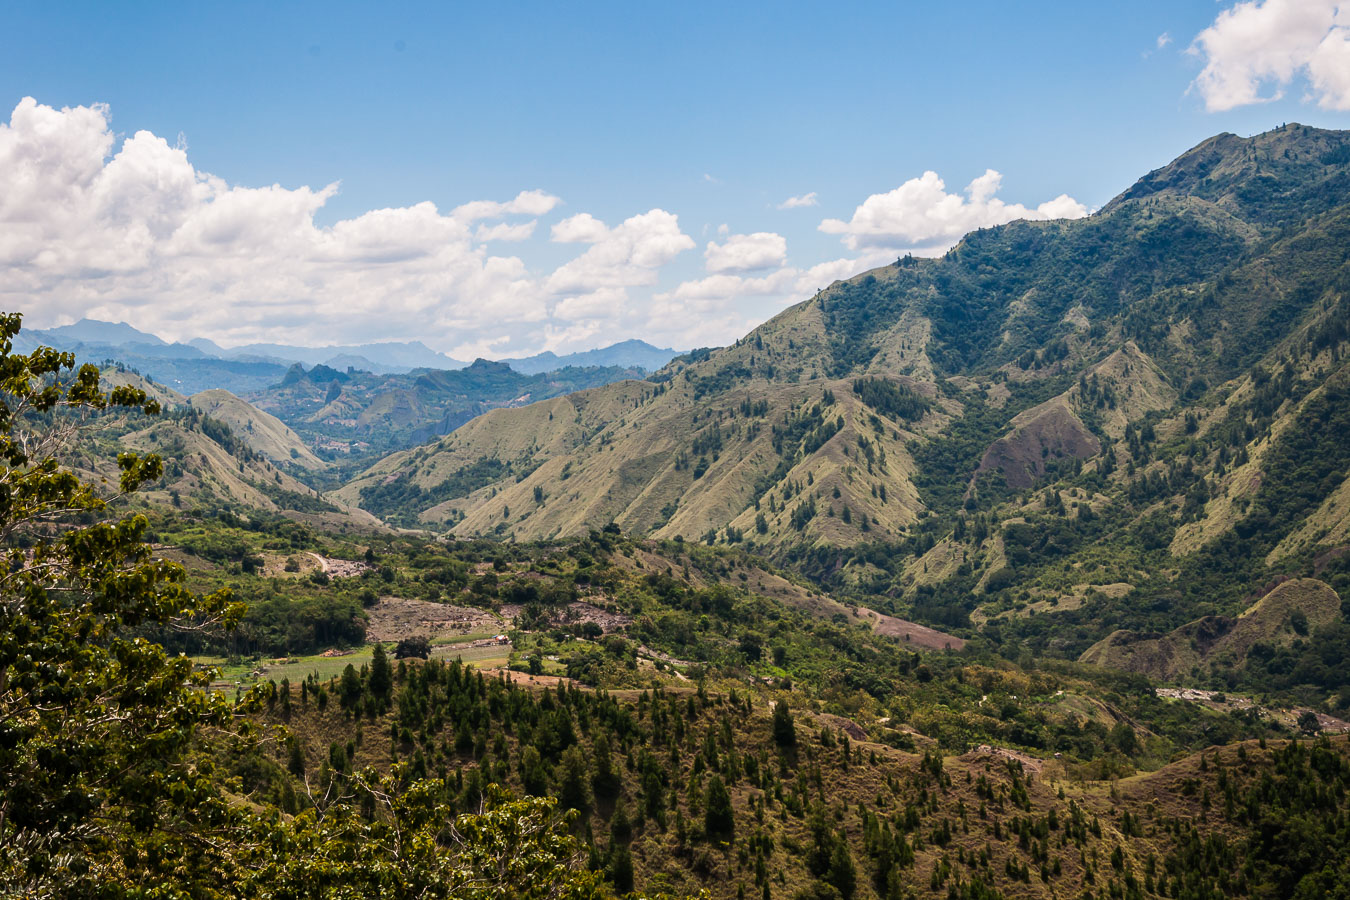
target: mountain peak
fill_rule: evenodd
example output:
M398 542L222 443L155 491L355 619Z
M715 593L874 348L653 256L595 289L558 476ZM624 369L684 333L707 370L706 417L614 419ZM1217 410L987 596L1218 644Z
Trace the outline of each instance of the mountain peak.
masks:
M1180 200L1190 198L1211 202L1250 224L1265 228L1281 228L1296 224L1342 203L1350 186L1350 131L1328 130L1291 123L1248 138L1224 132L1203 141L1168 164L1145 175L1106 206L1102 212L1112 211L1128 201L1155 199Z
M125 323L113 323L88 318L84 318L71 325L59 326L42 331L44 335L61 340L82 343L117 345L127 343L141 343L162 346L168 343L154 335L139 330Z

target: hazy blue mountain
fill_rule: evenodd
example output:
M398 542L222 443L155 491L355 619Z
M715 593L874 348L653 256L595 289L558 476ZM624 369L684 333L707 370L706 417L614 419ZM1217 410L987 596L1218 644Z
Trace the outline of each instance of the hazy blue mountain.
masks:
M59 349L77 352L86 358L107 357L152 357L182 359L197 359L212 355L191 344L170 343L155 335L141 331L124 323L110 323L86 318L72 325L32 331L24 333L26 339L35 343L42 343Z
M193 358L180 358L140 355L121 349L83 345L75 350L82 360L98 363L114 359L127 367L181 393L189 395L212 389L222 389L238 395L262 390L280 381L286 374L287 364L274 361L219 359L203 355Z
M54 327L40 332L44 339L54 342L60 342L64 345L84 343L93 344L120 345L132 343L154 345L164 345L168 343L157 336L139 330L125 323L112 323L86 318L71 325Z
M379 374L403 374L410 370L404 367L392 367L378 363L366 357L355 354L343 353L324 360L322 364L331 368L343 371L351 369Z
M676 350L659 348L640 340L628 340L603 348L559 356L549 350L531 357L500 360L516 371L525 374L537 374L567 367L603 367L640 368L654 373L679 354Z
M676 353L634 340L598 350L561 356L549 352L509 364L479 360L471 367L415 341L310 348L274 343L259 343L226 348L205 337L173 344L124 324L87 320L46 331L22 331L20 352L42 343L76 353L80 360L101 364L112 361L187 396L218 388L244 398L277 415L307 439L334 452L389 451L440 435L491 409L552 397L618 380L640 377L663 366Z
M193 338L186 343L196 348L209 355L224 358L230 354L227 351L215 342L205 338Z
M357 361L348 362L352 357L364 361L371 370L387 373L408 372L417 368L442 369L456 369L466 367L466 363L433 350L419 341L407 342L385 342L357 345L333 345L322 347L301 347L281 344L261 343L244 345L219 350L221 356L236 359L250 357L303 363L307 366L322 364L343 368L349 365L359 365Z

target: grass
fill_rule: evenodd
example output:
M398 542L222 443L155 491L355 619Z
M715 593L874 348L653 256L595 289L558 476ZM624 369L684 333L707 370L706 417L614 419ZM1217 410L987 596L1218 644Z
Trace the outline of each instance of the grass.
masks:
M262 680L280 681L286 679L295 684L311 675L316 675L321 682L340 676L348 664L358 669L370 663L373 657L373 646L369 645L341 656L327 657L318 654L291 658L281 663L265 660L239 662L231 664L228 658L215 656L193 656L194 664L215 666L220 672L212 685L217 688L246 687ZM480 668L505 667L509 661L511 645L457 648L442 644L433 646L432 657L446 660L457 659ZM497 631L480 635L476 634L460 638L460 643L491 636Z
M268 679L279 682L284 678L296 683L315 673L321 682L339 676L349 663L359 670L361 666L369 664L373 656L373 648L368 646L341 656L327 657L316 655L293 657L282 663L263 660L231 664L227 658L206 656L192 657L195 664L216 666L220 673L213 685L217 687L248 686L260 680ZM254 672L262 673L255 677Z

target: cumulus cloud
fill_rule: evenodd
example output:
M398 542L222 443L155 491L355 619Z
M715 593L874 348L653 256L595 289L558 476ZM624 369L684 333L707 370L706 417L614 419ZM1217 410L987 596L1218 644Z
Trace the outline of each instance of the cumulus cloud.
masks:
M534 216L540 216L549 212L562 202L559 198L538 189L519 193L513 200L505 202L485 201L474 201L455 208L450 215L458 221L471 222L486 219L497 219L516 214Z
M883 254L881 260L874 255L851 259L839 259L820 263L804 270L787 266L762 275L716 274L684 282L672 290L655 294L652 299L650 325L651 333L677 332L686 336L686 345L725 343L739 337L755 325L787 305L810 296L839 279L850 277L886 261L891 255Z
M740 337L769 314L782 308L781 300L790 289L795 272L789 269L759 277L719 274L684 282L672 290L657 293L652 297L649 309L648 331L652 340L672 342L681 338L686 346L721 345Z
M587 213L581 213L558 222L551 228L551 238L554 242L567 243L595 243L603 239L608 233L608 229L604 222Z
M570 317L594 317L609 314L627 300L627 288L656 284L659 269L673 260L678 254L695 246L693 239L681 232L676 215L661 209L654 209L632 217L612 228L606 228L596 220L577 222L566 220L560 226L570 223L559 238L558 228L554 228L554 239L584 240L592 245L582 255L558 268L545 280L545 288L553 296L562 298L554 310Z
M1350 7L1337 0L1249 0L1219 13L1214 22L1197 36L1188 51L1205 59L1205 66L1191 87L1201 95L1208 111L1222 111L1281 98L1294 79L1302 76L1308 83L1308 96L1325 109L1350 110Z
M169 338L209 337L227 345L263 339L303 344L418 339L454 352L524 353L597 333L596 320L640 320L627 306L628 287L655 284L661 267L694 244L671 213L656 208L611 228L584 212L553 225L552 240L591 245L552 273L533 274L519 257L490 253L486 243L527 240L562 200L542 190L526 190L507 200L478 200L442 212L431 202L367 212L321 228L314 219L338 190L337 183L318 188L232 185L193 166L181 141L174 145L145 130L120 141L109 126L110 111L103 105L56 109L26 97L0 127L0 308L28 312L31 327L49 326L84 316L127 322Z
M753 271L783 265L786 257L786 240L782 235L766 232L728 235L724 243L709 242L705 249L706 270L713 273Z
M721 305L740 298L750 296L765 296L783 293L791 287L797 274L797 270L788 268L760 277L750 277L726 274L713 275L700 279L684 282L671 291L656 294L653 298L654 304L658 305L672 301L705 303ZM680 307L682 311L688 307Z
M461 358L526 355L544 349L566 350L637 337L684 347L731 341L788 303L891 258L894 246L939 246L971 228L1021 216L1082 215L1082 205L1064 196L1031 210L997 200L998 174L988 172L960 194L949 194L933 172L865 202L848 222L828 219L820 228L839 235L858 253L805 268L787 266L786 239L774 232L733 233L723 224L703 249L704 275L669 288L661 279L680 255L697 247L673 212L656 207L612 225L584 211L551 223L547 237L557 245L580 244L562 264L534 271L520 257L492 251L503 242L534 241L563 201L543 190L526 190L506 200L476 200L444 210L432 202L373 210L320 227L315 221L340 186L236 185L195 168L181 139L173 144L145 130L122 139L111 130L105 106L54 109L27 98L0 127L0 309L26 311L33 328L88 317L131 323L172 340L207 336L227 346L261 340L310 345L418 339ZM791 199L807 206L814 193Z
M500 223L492 226L480 225L475 232L475 240L480 243L484 243L492 241L522 241L531 237L537 225L537 219L518 224Z
M547 300L519 258L487 254L480 242L523 238L534 225L501 223L472 232L470 223L547 212L561 201L541 191L525 191L509 201L476 201L443 214L431 203L371 211L324 228L313 217L337 191L336 183L322 188L238 187L193 167L184 148L142 130L117 145L103 105L55 110L26 97L0 127L0 301L6 309L29 311L40 325L84 316L128 321L170 337L208 336L228 344L262 338L312 344L360 339L420 337L442 345L483 328L544 320Z
M788 198L776 207L781 210L808 207L813 207L818 205L817 192L813 191L800 196L793 196Z
M1155 49L1160 50L1172 43L1172 38L1169 32L1164 32L1158 36L1155 43Z
M870 195L855 211L850 221L827 219L821 222L818 230L830 234L839 234L848 248L856 250L869 247L939 252L951 246L969 231L1021 219L1075 218L1087 215L1088 208L1067 195L1061 195L1034 208L1015 203L1009 204L996 197L1003 177L996 170L989 169L966 187L964 194L948 193L942 179L931 170L887 193Z

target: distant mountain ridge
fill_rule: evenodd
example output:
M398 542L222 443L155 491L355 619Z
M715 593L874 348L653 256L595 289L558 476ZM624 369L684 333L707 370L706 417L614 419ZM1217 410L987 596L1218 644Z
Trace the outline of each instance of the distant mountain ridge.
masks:
M379 374L410 371L417 368L461 369L466 363L432 350L421 342L381 342L357 345L334 345L322 347L306 347L262 342L225 349L208 338L196 338L184 343L172 343L123 323L111 323L87 318L71 325L25 332L28 342L45 342L60 349L70 349L89 353L104 351L126 355L195 360L210 359L281 364L283 368L298 362L311 366L322 364L343 368L354 365Z
M462 369L418 369L402 374L375 375L362 371L345 371L321 364L306 370L301 363L294 364L276 383L248 395L248 401L282 419L313 446L332 454L383 452L412 445L451 431L491 409L521 405L620 380L642 378L646 370L612 366L568 367L527 376L500 362L479 359Z
M86 319L72 325L21 332L15 346L22 353L42 344L77 353L81 360L101 364L111 361L186 397L218 398L210 414L235 426L273 436L261 453L280 446L286 453L276 461L303 460L301 474L322 472L327 463L352 454L385 453L447 433L488 410L522 404L620 380L642 378L675 354L636 340L562 357L551 353L516 361L519 368L481 358L469 366L414 341L306 348L280 344L254 344L225 349L205 337L174 344L125 324ZM241 413L235 399L249 407ZM288 456L293 447L300 456Z
M21 332L21 349L34 347L41 343L93 357L101 354L135 366L144 358L159 360L218 360L277 367L261 369L258 373L264 379L299 362L307 368L322 365L341 370L353 369L379 374L405 374L417 369L458 370L470 364L433 350L420 341L308 347L275 343L255 343L226 348L209 339L198 337L184 343L170 342L125 323L114 323L85 318L71 325ZM562 355L547 351L528 357L500 360L520 374L532 375L569 367L614 367L657 371L679 354L676 350L659 348L640 340L627 340L609 346ZM190 394L218 386L236 393L259 388L257 384L206 384L184 380L183 373L174 369L159 378ZM230 369L213 368L209 378L229 378Z
M130 343L156 345L168 345L166 341L152 334L141 331L125 323L112 323L86 318L71 325L59 326L39 332L33 332L34 336L40 334L48 339L77 343L118 345Z
M626 368L640 368L652 372L659 370L679 354L676 350L656 347L643 341L634 339L617 343L607 347L573 353L560 356L550 351L524 358L508 358L500 361L523 374L536 374L566 367L615 366Z
M370 373L377 380L364 379L363 389L378 389L378 379L466 370L470 365L433 350L419 341L301 347L270 342L224 348L208 338L196 338L184 343L171 343L127 324L85 319L71 325L20 332L15 349L27 353L41 344L77 353L82 359L97 363L113 360L187 396L218 388L273 408L290 409L285 402L270 403L267 391L286 388L295 381L297 365L301 371ZM676 354L632 339L606 348L559 356L550 352L494 364L503 371L529 378L562 369L571 373L554 379L542 396L554 396L558 391L603 383L616 377L640 376L663 366ZM523 394L541 396L536 386L508 396L461 397L468 405L446 418L443 399L432 400L435 413L416 404L407 407L401 418L427 414L427 421L401 421L397 431L401 434L411 429L423 439L453 428L473 415ZM365 436L354 433L323 436L347 443L356 440L365 445ZM316 410L290 410L304 419ZM481 377L473 376L467 383L485 385ZM578 374L587 368L598 370L588 377ZM339 416L332 421L353 421L350 416ZM288 420L289 425L301 427L296 420ZM506 391L504 381L496 386Z
M270 343L257 343L224 348L206 339L197 339L190 342L193 346L223 358L276 360L290 363L299 362L309 366L322 364L335 368L346 368L350 366L379 374L404 373L417 368L448 369L462 368L468 364L433 350L420 341L404 342L383 342L355 345L331 345L320 347L307 347Z

